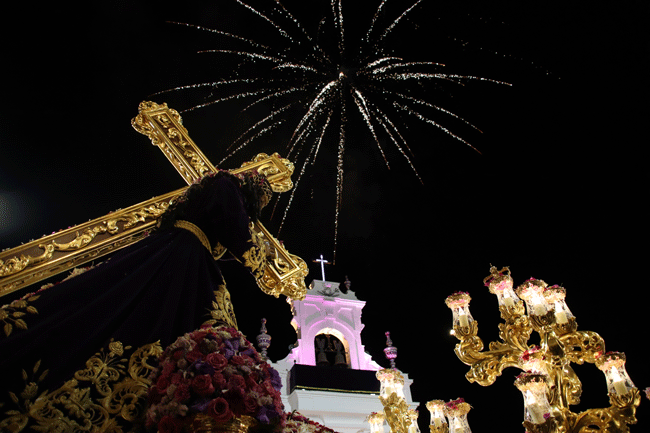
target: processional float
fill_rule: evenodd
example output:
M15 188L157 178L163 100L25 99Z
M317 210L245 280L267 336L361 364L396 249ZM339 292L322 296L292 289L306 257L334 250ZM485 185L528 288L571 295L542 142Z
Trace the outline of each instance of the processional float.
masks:
M46 236L0 253L0 298L28 286L101 257L143 239L155 227L158 217L163 214L173 200L182 195L188 187L184 187L76 226ZM163 104L145 101L139 105L139 114L130 122L136 130L150 138L152 143L159 148L189 185L199 180L206 174L218 171L190 138L178 112ZM252 231L266 246L267 266L263 275L258 281L258 285L265 293L278 297L282 294L294 299L302 299L306 291L304 280L308 272L307 265L301 258L291 254L269 232L261 223L255 222ZM260 154L237 169L228 170L233 174L254 170L265 175L274 192L286 192L292 188L291 176L294 168L291 162L275 153L271 155ZM13 326L21 327L21 320L8 318L4 325L7 334ZM212 251L216 255L222 252Z

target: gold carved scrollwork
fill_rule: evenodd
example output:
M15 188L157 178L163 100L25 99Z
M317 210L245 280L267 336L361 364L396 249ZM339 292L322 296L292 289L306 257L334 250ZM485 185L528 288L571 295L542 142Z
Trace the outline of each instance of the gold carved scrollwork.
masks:
M266 246L264 250L266 254L266 264L263 275L257 279L258 285L263 292L277 297L284 295L295 300L303 300L306 294L307 289L304 280L308 273L308 269L306 263L299 257L289 253L280 242L276 239L260 224L256 223L253 229L257 236L261 238Z
M276 152L270 156L264 153L260 153L250 161L245 163L237 170L231 170L231 172L236 173L243 171L255 170L266 177L270 184L273 191L279 193L288 191L294 186L291 177L294 170L294 165L289 160L282 158Z
M396 393L392 393L388 398L378 397L384 407L384 412L385 418L392 432L408 432L411 421L409 417L408 418L409 409L408 405L404 399L398 397Z
M461 340L456 346L455 351L458 358L464 363L470 366L470 370L466 374L467 381L476 382L483 386L491 385L506 367L517 366L519 356L524 350L519 349L520 343L518 339L513 340L518 342L515 346L509 344L514 338L510 338L515 332L508 331L508 325L502 334L509 338L504 342L491 342L489 345L489 351L483 352L484 345L482 340L477 335L478 329L478 325L476 321L472 321L468 327L455 327L454 331L456 336ZM518 322L521 329L528 329L523 325L526 322Z
M148 344L133 351L119 342L112 341L108 346L107 350L103 349L88 360L84 369L77 371L72 379L53 391L39 390L39 383L48 375L48 370L40 371L40 361L33 367L31 379L23 369L23 378L26 384L24 390L18 394L10 392L11 399L18 409L5 411L6 418L0 421L0 430L5 431L20 432L27 428L38 431L83 431L122 432L124 423L130 424L141 421L144 414L147 390L150 382L147 378L153 369L149 361L158 357L163 352L159 343ZM126 351L132 353L127 359L124 355Z
M599 354L605 353L605 345L604 341L600 335L592 331L578 331L561 335L559 339L563 346L567 357L571 362L578 364L583 364L584 362L595 363L596 359Z
M73 268L141 240L156 223L156 218L163 213L171 201L182 194L186 188L182 188L88 222L5 251L0 254L0 297L47 278ZM192 184L209 171L217 171L190 138L178 112L162 104L144 101L139 105L139 114L130 122L136 130L150 138L153 144L160 148L188 184ZM265 290L275 293L300 293L305 283L297 281L297 272L306 272L306 266L300 258L289 254L282 248L278 248L279 254L272 266L275 270L264 274L263 278ZM271 155L260 154L237 169L229 170L234 174L250 170L256 170L266 175L274 192L285 192L292 187L291 176L295 166L275 153ZM226 251L222 248L213 252L216 259Z
M178 190L130 207L113 212L101 218L95 219L83 224L63 230L0 253L0 297L57 274L81 265L132 243L146 236L148 230L154 226L158 217L168 208L170 200L181 194L183 190Z
M611 407L585 410L579 413L572 412L568 406L579 404L582 391L582 384L570 364L596 363L605 352L605 342L595 331L577 331L577 323L573 317L561 324L557 323L554 310L550 310L542 315L531 314L525 315L523 304L520 300L508 307L500 306L500 313L505 322L499 325L499 335L502 341L490 342L488 351L483 351L483 341L477 336L478 326L476 321L468 322L466 326L454 323L454 334L460 341L454 350L461 361L470 366L470 371L465 375L470 382L476 382L484 386L492 384L505 368L510 366L524 368L524 364L536 356L543 361L542 373L546 378L547 387L546 396L551 408L550 416L541 424L535 424L526 419L523 424L527 431L534 433L588 433L592 432L623 433L629 432L628 424L636 423L635 413L640 401L640 391L633 387L625 394L609 394ZM486 281L504 282L509 276L493 268L492 274ZM534 329L540 336L540 347L528 347L528 341ZM489 289L494 293L492 285Z
M183 126L181 117L177 111L168 107L166 103L160 104L149 101L144 101L138 106L139 113L131 122L134 129L150 138L152 144L160 148L168 159L189 185L209 172L216 172L215 168L188 135L187 129Z

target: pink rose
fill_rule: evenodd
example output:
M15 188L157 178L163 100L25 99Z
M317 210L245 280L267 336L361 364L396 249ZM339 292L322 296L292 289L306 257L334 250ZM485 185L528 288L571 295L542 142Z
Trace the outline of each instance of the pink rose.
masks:
M208 406L206 414L212 417L215 421L220 422L226 422L232 419L233 415L230 409L227 401L223 397L219 397L212 400Z
M212 379L210 375L200 375L195 377L192 381L191 387L194 392L200 396L206 396L210 395L214 392L214 388L212 384Z

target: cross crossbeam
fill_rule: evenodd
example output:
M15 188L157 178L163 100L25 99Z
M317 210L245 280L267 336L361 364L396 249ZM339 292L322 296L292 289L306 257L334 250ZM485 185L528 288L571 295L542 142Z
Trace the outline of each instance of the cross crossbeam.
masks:
M0 298L35 283L98 258L141 240L155 226L157 219L175 198L184 193L185 187L104 216L5 251L0 254ZM130 122L137 131L149 137L152 143L159 148L189 185L216 169L190 138L178 112L162 104L151 102L142 102L139 107L139 114ZM304 280L308 272L306 264L301 258L291 254L268 231L261 223L255 223L253 229L254 235L262 238L269 247L267 254L267 269L258 284L264 292L277 297L282 294L295 299L302 299L306 291ZM276 155L259 154L252 160L235 169L228 170L234 174L255 169L266 176L274 192L285 192L292 188L293 163Z

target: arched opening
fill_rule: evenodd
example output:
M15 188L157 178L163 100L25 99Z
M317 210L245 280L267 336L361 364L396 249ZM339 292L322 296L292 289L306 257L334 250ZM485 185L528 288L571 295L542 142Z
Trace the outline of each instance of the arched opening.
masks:
M339 368L346 369L350 368L349 344L341 332L330 328L326 328L321 331L315 336L314 345L316 357L316 366Z

